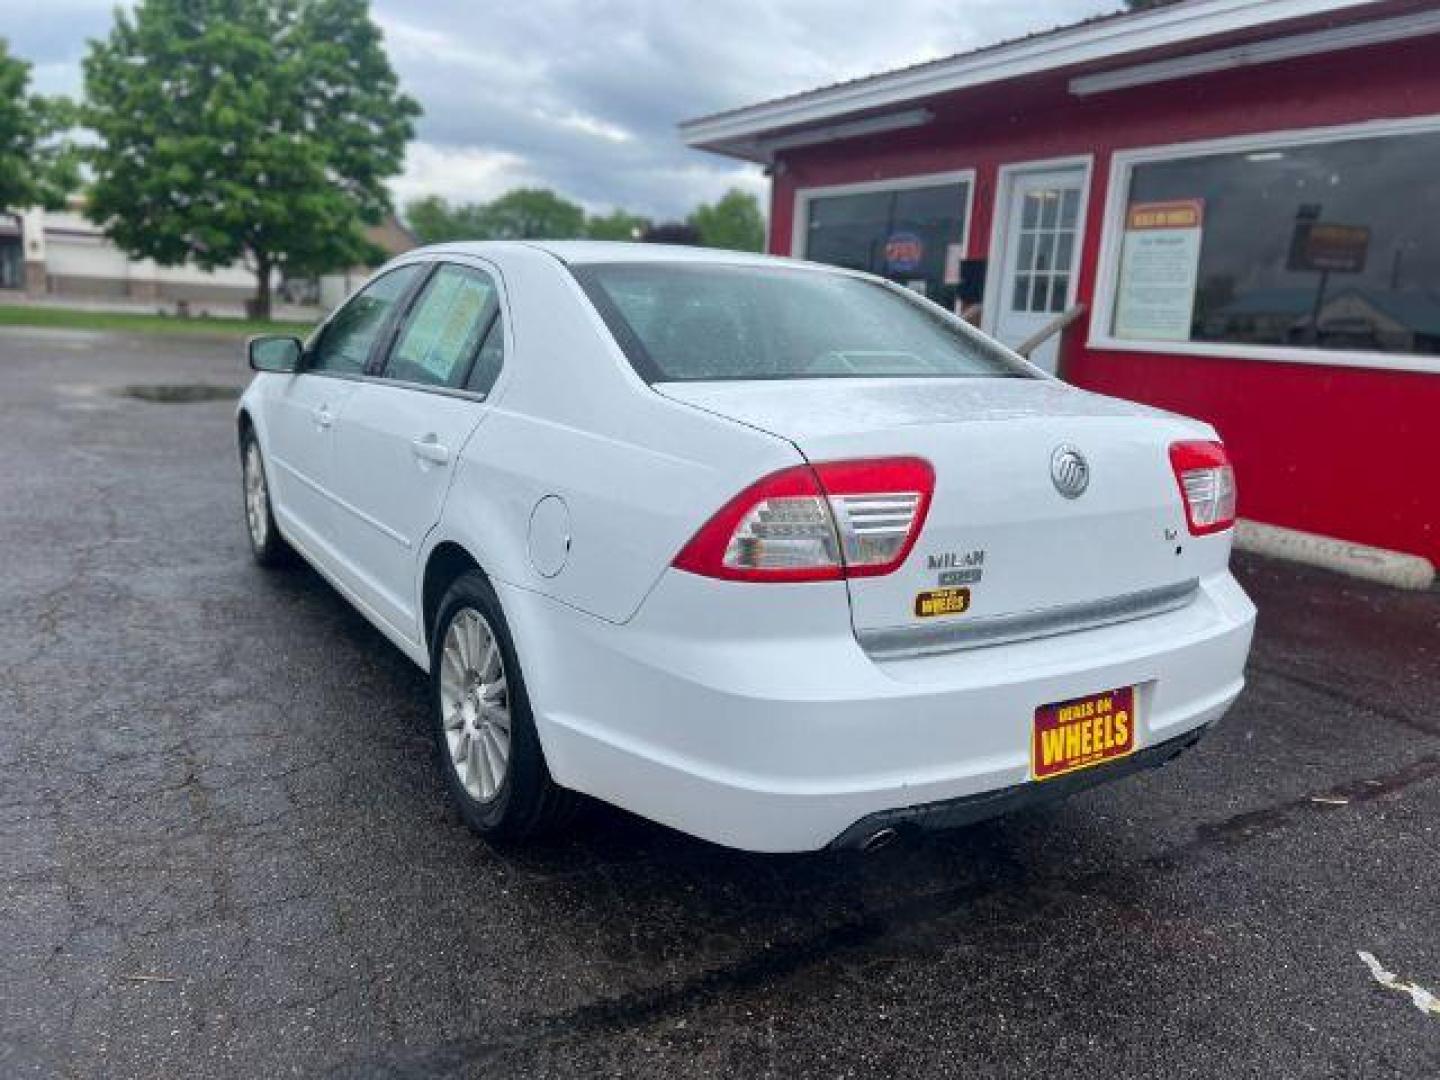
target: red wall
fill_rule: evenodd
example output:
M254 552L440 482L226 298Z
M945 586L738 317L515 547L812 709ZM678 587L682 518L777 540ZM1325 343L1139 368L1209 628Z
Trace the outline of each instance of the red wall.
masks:
M772 200L772 251L789 254L796 188L974 168L977 179L968 250L973 259L987 256L998 166L1077 154L1095 155L1077 297L1090 303L1112 150L1405 116L1440 115L1439 39L1434 37L1096 95L1084 100L1068 95L1068 77L1025 81L936 103L937 120L923 128L790 152L776 169ZM1067 378L1083 386L1207 419L1222 433L1237 464L1243 516L1426 556L1440 564L1440 374L1389 372L1370 369L1108 351L1088 347L1088 317L1072 330L1064 347Z

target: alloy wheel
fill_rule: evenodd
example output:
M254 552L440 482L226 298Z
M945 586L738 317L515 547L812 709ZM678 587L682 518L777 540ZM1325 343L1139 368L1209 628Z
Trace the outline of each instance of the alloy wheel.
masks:
M268 540L269 524L268 490L258 445L253 441L247 446L244 459L244 495L247 524L252 542L257 551L263 551Z
M503 657L493 628L480 612L467 606L456 612L447 629L441 655L440 700L443 727L450 763L465 791L478 802L487 803L497 798L508 774L511 752L511 718L507 680Z

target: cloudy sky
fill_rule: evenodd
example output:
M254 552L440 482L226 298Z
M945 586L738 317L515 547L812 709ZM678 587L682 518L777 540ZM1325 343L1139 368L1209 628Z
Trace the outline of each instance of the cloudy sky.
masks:
M476 202L521 185L549 186L599 212L619 205L657 218L678 217L734 185L761 193L766 183L756 169L683 148L675 131L677 121L856 76L925 60L1115 9L1117 0L761 0L372 0L401 83L425 108L404 174L393 183L399 201L430 193ZM107 33L116 0L0 0L0 34L9 38L12 52L33 62L37 90L76 94L87 39Z

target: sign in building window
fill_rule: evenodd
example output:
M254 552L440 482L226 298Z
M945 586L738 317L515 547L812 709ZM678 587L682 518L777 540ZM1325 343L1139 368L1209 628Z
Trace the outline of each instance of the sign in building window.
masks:
M1440 156L1440 132L1411 132L1135 164L1131 170L1109 328L1116 339L1163 342L1184 341L1440 356L1440 184L1434 179Z
M1166 202L1133 202L1127 212L1121 258L1114 327L1116 338L1165 341L1189 340L1197 281L1205 205L1199 198Z
M968 183L961 181L922 186L809 197L803 258L878 274L915 290L947 306L954 301L965 235Z

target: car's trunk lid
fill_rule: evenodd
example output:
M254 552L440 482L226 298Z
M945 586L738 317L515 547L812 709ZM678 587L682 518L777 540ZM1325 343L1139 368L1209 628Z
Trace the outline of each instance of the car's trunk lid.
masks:
M1198 577L1225 564L1229 538L1191 538L1167 450L1175 440L1214 437L1204 425L1152 409L1087 393L1049 379L952 379L803 380L658 384L659 393L789 439L811 462L881 456L919 456L931 462L937 476L934 498L918 540L902 567L885 576L849 580L854 627L863 642L943 642L949 626L953 643L981 644L1106 622L1177 600ZM1084 457L1089 482L1079 494L1063 494L1054 476L1053 459L1069 447ZM968 589L964 599L926 605L926 594L942 589Z

